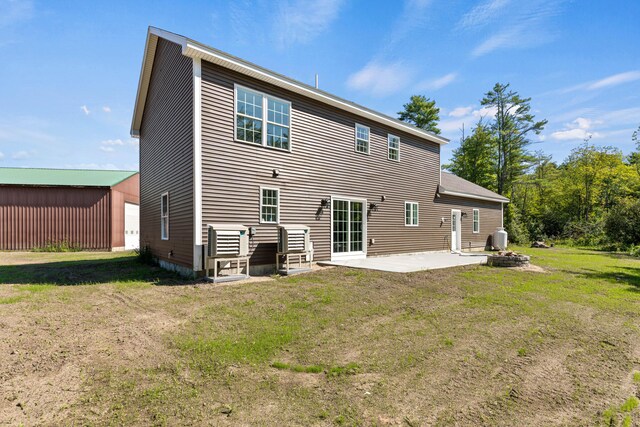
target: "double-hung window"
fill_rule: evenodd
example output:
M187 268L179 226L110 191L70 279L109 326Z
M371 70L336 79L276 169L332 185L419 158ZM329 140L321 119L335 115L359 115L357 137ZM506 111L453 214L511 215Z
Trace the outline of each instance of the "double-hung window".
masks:
M290 115L291 107L290 103L268 95L241 87L236 85L236 140L286 150L290 150ZM266 125L266 133L264 130Z
M370 129L367 127L356 123L355 130L355 151L368 154L369 152Z
M396 136L389 134L388 137L388 159L392 160L399 161L400 142L400 138Z
M169 194L164 192L161 196L161 240L169 240Z
M479 209L473 209L473 233L479 233L480 229L480 218Z
M271 188L261 187L260 204L260 223L279 223L279 189L275 188Z
M405 226L418 226L419 222L418 218L419 206L418 202L405 202Z

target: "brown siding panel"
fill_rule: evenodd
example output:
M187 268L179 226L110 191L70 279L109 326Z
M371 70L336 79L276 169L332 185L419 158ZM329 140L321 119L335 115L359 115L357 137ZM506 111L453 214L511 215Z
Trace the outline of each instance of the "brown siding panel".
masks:
M160 38L158 45L141 128L140 143L140 246L149 245L155 255L162 259L191 268L193 264L193 101L192 60L182 55L179 46ZM169 192L170 205L169 212L169 240L163 241L160 235L160 199L163 192ZM174 255L169 257L170 251Z
M450 206L434 201L439 181L439 145L409 135L273 86L259 82L211 63L203 62L202 101L203 231L203 242L207 240L206 223L231 222L257 227L257 234L252 243L252 262L256 264L274 263L277 226L259 224L259 187L263 186L280 187L281 207L280 220L282 224L302 223L310 226L317 261L330 259L330 207L316 217L322 199L333 195L362 198L378 204L378 210L370 213L367 223L367 239L375 238L375 244L367 247L368 255L375 255L447 249L443 245L446 234L440 226L440 217L450 215ZM291 101L292 105L291 133L292 153L234 141L234 83ZM356 122L370 127L370 155L354 151L354 127ZM404 226L404 201L419 201L419 227ZM387 160L387 137L389 133L401 137L400 162ZM481 214L481 231L489 233L488 225L495 214ZM475 246L488 236L464 236ZM481 202L483 209L500 209L500 205ZM272 169L280 169L280 177L272 178ZM451 201L467 206L463 199Z
M42 187L0 186L0 250L28 250L44 246L49 243L66 242L83 249L96 250L110 250L110 196L108 188Z

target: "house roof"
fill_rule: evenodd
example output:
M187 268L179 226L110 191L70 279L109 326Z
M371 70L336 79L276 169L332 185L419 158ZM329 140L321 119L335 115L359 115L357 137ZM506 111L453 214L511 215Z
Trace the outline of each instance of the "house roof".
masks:
M501 202L509 202L509 199L503 196L448 172L442 171L441 176L441 182L438 189L438 193L441 194L468 198Z
M311 86L226 53L183 36L153 27L149 27L131 126L131 134L134 138L139 136L143 113L150 81L158 38L162 38L177 44L181 46L183 55L193 58L199 58L254 78L319 101L332 106L372 120L432 142L439 144L446 144L450 140L437 135L368 108L346 100Z
M101 170L61 169L31 168L0 168L0 185L50 186L102 187L111 187L138 173L137 171Z

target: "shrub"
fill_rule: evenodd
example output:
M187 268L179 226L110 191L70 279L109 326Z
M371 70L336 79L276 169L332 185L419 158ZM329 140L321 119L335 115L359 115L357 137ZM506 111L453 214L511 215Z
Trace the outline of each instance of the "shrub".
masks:
M619 244L621 248L640 244L640 200L627 200L612 208L607 215L605 220L604 229L607 238L610 242Z
M137 261L143 264L154 265L158 262L157 261L152 252L150 247L147 245L145 245L140 248L135 250L136 255L137 257Z

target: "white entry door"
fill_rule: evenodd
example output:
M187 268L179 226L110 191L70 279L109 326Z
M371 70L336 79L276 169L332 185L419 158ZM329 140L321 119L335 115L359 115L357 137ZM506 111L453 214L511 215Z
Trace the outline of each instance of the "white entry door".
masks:
M343 259L366 258L366 200L362 199L358 199L336 198L332 198L331 231L331 243L332 247L331 256L332 260Z
M451 210L451 249L453 252L457 252L461 251L461 210Z
M125 231L125 249L129 250L139 248L139 206L134 204L128 203L124 203L125 211L125 219L124 223Z

